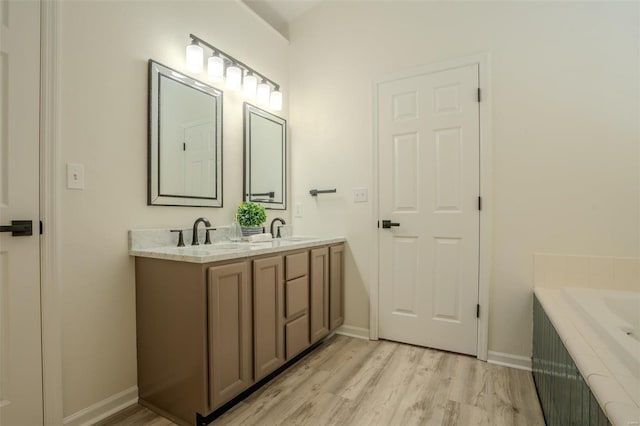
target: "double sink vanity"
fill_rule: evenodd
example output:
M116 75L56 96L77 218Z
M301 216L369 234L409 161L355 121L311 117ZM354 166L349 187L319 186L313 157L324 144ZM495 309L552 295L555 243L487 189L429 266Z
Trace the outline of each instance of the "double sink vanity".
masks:
M244 393L266 381L324 338L343 323L343 284L344 238L291 237L256 243L215 241L209 245L180 247L170 244L169 230L132 230L130 234L130 254L135 257L139 402L180 424L206 424Z
M135 258L138 379L139 403L180 424L206 425L227 408L301 357L343 323L343 284L344 238L287 237L261 242L229 242L228 229L211 227L207 219L199 218L191 230L133 230L129 232L129 254ZM149 59L149 112L148 205L223 208L223 92L188 75ZM244 101L243 108L244 128L243 201L254 203L271 210L287 210L287 128L285 119ZM206 234L198 233L198 223L207 225ZM199 240L210 242L210 230L213 244L198 244ZM193 243L183 248L185 240Z

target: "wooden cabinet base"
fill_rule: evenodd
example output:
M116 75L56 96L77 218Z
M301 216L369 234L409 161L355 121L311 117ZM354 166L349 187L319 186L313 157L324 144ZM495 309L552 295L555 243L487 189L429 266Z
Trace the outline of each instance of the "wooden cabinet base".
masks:
M250 386L253 382L252 371L252 348L251 329L252 311L251 307L252 294L248 277L248 271L247 262L240 262L227 265L208 267L208 304L209 310L208 317L209 365L209 409L216 409Z
M196 416L196 426L205 426L217 419L240 402L269 382L281 373L304 357L308 354L316 349L324 343L324 339L315 343L290 360L258 382L218 409L206 416L198 414ZM155 410L153 407L147 406L149 408L164 416L161 412ZM182 425L183 423L178 423Z
M283 276L283 261L282 256L274 256L253 261L253 288L254 300L253 304L254 320L253 328L254 350L253 356L254 360L254 380L260 380L279 367L285 362L284 326L283 321L284 311Z
M329 321L329 251L327 247L310 250L310 336L311 342L315 342L323 338L328 335L330 326Z
M329 332L343 322L343 245L325 245L318 248L294 250L280 254L204 264L136 257L136 301L139 399L141 404L181 425L205 425L316 347Z
M205 269L200 265L143 258L136 258L137 370L139 398L156 407L160 407L175 418L190 422L196 412L210 411L208 392L208 369L206 356L208 352L207 319L207 289L204 283Z
M344 299L343 292L344 270L344 244L329 247L329 280L330 286L329 297L330 313L329 311L330 330L333 331L344 323Z

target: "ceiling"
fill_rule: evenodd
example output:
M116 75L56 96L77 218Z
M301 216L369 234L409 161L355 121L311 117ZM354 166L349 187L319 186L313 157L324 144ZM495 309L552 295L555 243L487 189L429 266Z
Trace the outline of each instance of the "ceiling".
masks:
M321 0L261 0L268 5L285 20L289 23L309 10L319 4Z
M319 4L323 0L241 0L250 8L263 19L288 39L289 28L289 24L294 20Z

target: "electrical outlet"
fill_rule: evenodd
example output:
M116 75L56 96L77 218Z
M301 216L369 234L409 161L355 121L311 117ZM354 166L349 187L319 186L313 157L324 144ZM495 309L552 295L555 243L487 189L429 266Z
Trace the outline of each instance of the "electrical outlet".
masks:
M84 190L84 166L81 164L77 164L67 163L67 188L71 189Z
M367 202L368 200L368 189L366 188L354 188L352 189L353 197L353 201L356 203L360 203Z
M298 218L302 218L303 216L303 203L297 202L299 203L295 203L294 213L294 217Z

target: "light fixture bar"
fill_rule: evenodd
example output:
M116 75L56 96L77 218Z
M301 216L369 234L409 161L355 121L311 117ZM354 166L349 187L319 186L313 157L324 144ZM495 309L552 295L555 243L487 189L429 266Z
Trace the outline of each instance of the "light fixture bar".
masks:
M268 82L276 88L280 86L275 82L264 75L265 74L260 73L251 67L247 65L241 61L212 45L206 41L192 34L189 35L191 39L206 46L214 52L222 56L239 67L258 76L262 79Z

